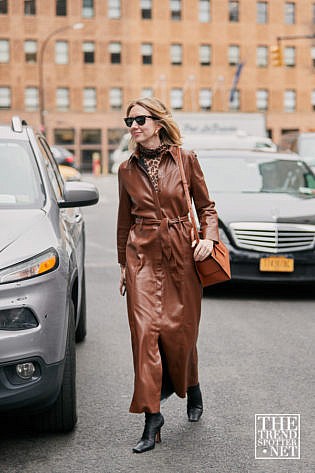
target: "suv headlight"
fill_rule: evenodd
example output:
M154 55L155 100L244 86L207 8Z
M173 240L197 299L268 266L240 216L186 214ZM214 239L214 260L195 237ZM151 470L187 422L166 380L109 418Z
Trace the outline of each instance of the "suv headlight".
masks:
M19 263L0 270L0 284L9 283L23 280L35 277L45 274L52 271L58 267L59 260L57 251L52 247L44 252L29 259Z

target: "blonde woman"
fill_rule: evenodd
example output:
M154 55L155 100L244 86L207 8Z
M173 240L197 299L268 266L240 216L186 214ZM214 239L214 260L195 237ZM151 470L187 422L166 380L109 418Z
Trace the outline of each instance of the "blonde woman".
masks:
M128 105L125 122L130 131L133 151L129 159L121 164L119 170L119 202L117 234L118 260L121 266L120 293L127 293L127 305L132 344L135 379L133 397L129 412L145 414L145 425L142 437L133 450L136 454L155 448L155 441L160 441L160 431L165 421L160 411L160 401L174 391L181 398L187 397L188 421L197 422L202 415L203 407L198 375L197 342L201 305L202 289L195 270L194 261L203 260L212 252L213 242L218 241L218 222L214 202L210 200L204 178L195 153L181 150L184 167L191 195L194 201L203 236L198 245L191 241L191 224L188 218L188 210L177 161L177 149L181 144L180 131L167 108L157 98L142 98L132 102Z

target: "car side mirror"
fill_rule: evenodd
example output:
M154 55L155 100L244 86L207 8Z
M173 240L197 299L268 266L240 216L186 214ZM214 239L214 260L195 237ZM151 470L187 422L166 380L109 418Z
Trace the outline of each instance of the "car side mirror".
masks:
M66 181L64 184L63 200L59 201L57 205L61 208L79 207L95 205L99 199L99 193L96 187L91 183L80 181Z

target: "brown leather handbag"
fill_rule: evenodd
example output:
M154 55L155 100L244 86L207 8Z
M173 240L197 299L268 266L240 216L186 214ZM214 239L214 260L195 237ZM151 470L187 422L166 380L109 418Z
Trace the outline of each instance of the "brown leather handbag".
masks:
M214 243L213 249L211 255L202 261L195 261L195 267L201 283L203 287L227 281L231 279L229 251L221 240L217 243ZM199 240L203 236L198 232L196 222L192 208L191 201L182 160L180 148L177 148L178 152L177 155L180 172L188 207L190 220L192 224L194 237L198 244Z

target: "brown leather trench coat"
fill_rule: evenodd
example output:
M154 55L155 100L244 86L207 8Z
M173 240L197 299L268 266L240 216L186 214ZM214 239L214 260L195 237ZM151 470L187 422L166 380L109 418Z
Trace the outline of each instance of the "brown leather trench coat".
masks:
M201 305L202 289L195 270L191 245L191 224L187 218L188 210L176 157L176 149L174 145L161 159L158 176L159 190L155 191L149 176L140 164L138 156L134 154L119 167L119 203L117 232L118 262L126 267L127 306L132 345L135 377L133 397L129 412L159 412L163 371L167 370L173 389L179 397L185 397L188 386L192 386L198 383L197 342ZM210 200L202 172L195 153L182 150L183 163L190 192L195 204L201 227L203 237L218 241L218 223L214 202Z

